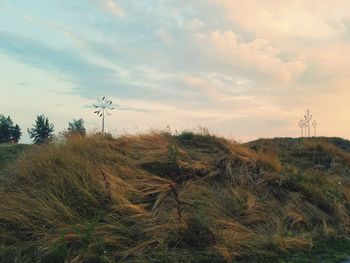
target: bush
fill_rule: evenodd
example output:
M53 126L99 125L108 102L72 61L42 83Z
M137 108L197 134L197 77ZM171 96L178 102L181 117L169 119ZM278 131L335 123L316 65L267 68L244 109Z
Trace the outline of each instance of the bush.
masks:
M8 142L12 142L10 141L17 143L19 140L22 134L20 127L16 124L17 125L14 125L12 119L9 117L11 116L5 117L6 116L0 114L0 143Z

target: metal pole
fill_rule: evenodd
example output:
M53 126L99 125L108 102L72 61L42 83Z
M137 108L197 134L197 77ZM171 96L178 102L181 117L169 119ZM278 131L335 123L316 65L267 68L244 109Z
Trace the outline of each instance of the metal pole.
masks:
M316 125L314 128L314 136L317 137L316 134Z
M301 130L301 136L303 139L304 135L304 121L301 119L298 124Z
M314 135L316 138L317 134L317 125L318 125L316 121L314 120L312 124L314 128Z
M105 110L103 107L102 118L102 135L104 135L104 129L105 115Z
M308 134L308 137L310 137L310 122L312 119L312 115L311 115L309 110L307 110L307 112L305 116L304 117L306 121L306 126Z

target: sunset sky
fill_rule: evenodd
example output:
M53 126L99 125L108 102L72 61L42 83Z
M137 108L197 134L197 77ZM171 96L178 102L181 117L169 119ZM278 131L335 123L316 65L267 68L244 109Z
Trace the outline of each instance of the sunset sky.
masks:
M308 108L318 122L320 135L350 138L350 1L346 0L180 0L40 0L33 1L12 0L0 0L0 114L10 115L23 129L23 142L30 142L26 129L31 127L37 114L45 114L55 125L56 134L67 127L68 122L74 118L83 118L89 131L100 128L100 122L90 105L100 96L108 96L117 107L106 121L107 130L114 132L140 132L154 128L163 128L169 125L174 130L189 129L204 126L214 133L243 141L261 137L300 136L298 122Z

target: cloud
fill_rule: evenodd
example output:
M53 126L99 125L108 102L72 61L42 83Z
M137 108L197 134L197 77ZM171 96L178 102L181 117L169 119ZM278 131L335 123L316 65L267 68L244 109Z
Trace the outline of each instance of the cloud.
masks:
M214 104L218 107L222 103L233 102L237 102L240 98L245 96L254 84L250 81L236 76L230 76L223 74L215 72L202 72L204 73L188 75L190 74L184 74L181 79L187 88L192 91L192 95L199 97L204 94Z
M101 1L103 7L110 12L115 15L119 17L121 17L125 15L125 12L123 8L117 1L113 0L98 0Z
M185 96L186 91L177 86L180 82L176 72L167 73L147 65L139 64L129 65L128 73L123 72L119 72L118 68L115 69L113 63L106 63L98 57L95 62L87 59L76 51L67 49L57 49L43 44L36 40L18 36L8 32L0 31L0 50L10 55L17 60L28 65L48 71L52 74L57 75L66 80L74 84L74 88L72 92L77 93L86 98L96 97L102 94L108 94L111 96L117 96L121 98L141 98L151 100L165 100L169 103L175 103ZM110 54L114 58L118 59L118 54Z
M260 1L250 0L243 1L235 0L212 0L212 2L225 8L226 14L230 20L237 24L246 30L255 34L255 36L260 37L283 41L287 37L315 39L319 39L330 38L342 31L340 20L343 16L348 15L350 10L350 2L341 0L304 1L298 1L258 0Z
M81 0L60 3L60 9L50 1L25 6L18 0L11 2L16 11L1 17L0 51L9 55L10 59L29 65L35 72L38 67L43 74L58 76L67 80L67 89L85 100L103 95L114 97L113 101L121 105L120 111L114 111L117 125L143 122L147 127L164 122L180 124L187 123L192 127L199 124L228 131L239 131L240 137L244 134L266 136L270 134L287 135L299 134L297 121L307 107L315 110L315 115L328 116L319 123L326 123L336 111L342 111L342 120L346 119L349 109L347 102L350 79L347 72L350 67L350 2L343 0L297 1L257 0L160 1L157 5L144 1L104 0L85 1ZM21 74L22 78L12 83L25 82L28 77ZM25 18L32 23L23 23L24 12L31 15ZM41 82L29 81L39 87ZM342 127L343 135L350 130ZM24 90L25 86L15 86ZM61 87L62 82L54 88Z
M84 49L88 44L85 40L76 33L75 33L73 29L67 26L57 23L46 20L41 19L29 15L25 15L24 18L27 21L33 24L38 26L47 28L51 30L55 30L63 34L66 38L70 40L78 46L79 48Z
M136 108L123 105L118 105L113 103L113 105L112 106L116 109L114 110L121 111L132 111L136 112L151 113L155 111L153 111L145 108ZM94 109L95 109L92 104L86 104L88 105L84 105L83 108Z
M220 32L222 31L216 31L209 34L203 34L197 35L198 45L200 45L206 54L212 61L216 61L217 63L246 73L246 74L253 73L269 79L273 83L281 83L288 84L294 80L305 70L306 66L301 57L286 61L285 61L280 58L281 52L277 48L273 47L267 39L256 39L250 42L246 42L238 38L238 37L234 32L230 31Z
M193 18L189 21L188 26L188 28L192 30L197 30L203 27L204 27L205 24L201 19L197 18Z
M85 59L74 51L52 48L34 40L17 36L11 33L0 31L0 49L20 61L35 67L47 70L68 80L75 83L77 91L86 97L95 96L101 92L101 90L122 96L142 96L142 92L138 87L126 84L122 85L115 85L124 82L118 78L117 72L109 68L94 64Z
M164 29L163 28L159 28L156 32L157 35L162 43L168 46L170 46L174 44L174 40L171 34Z

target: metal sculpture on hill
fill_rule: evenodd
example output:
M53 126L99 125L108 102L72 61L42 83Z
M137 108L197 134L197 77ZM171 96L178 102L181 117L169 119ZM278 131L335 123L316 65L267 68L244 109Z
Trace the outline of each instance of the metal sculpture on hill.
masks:
M318 124L315 120L311 123L313 117L310 112L310 110L307 110L306 114L304 117L304 119L301 119L298 123L299 126L301 130L301 137L311 137L310 126L312 125L314 129L314 135L316 138L317 134L316 132Z
M102 134L104 134L105 122L105 118L106 114L108 116L112 115L109 112L109 111L114 109L112 106L112 102L111 100L107 100L105 96L102 97L97 99L97 104L93 104L93 105L96 110L96 111L93 112L96 113L101 119L102 117Z

